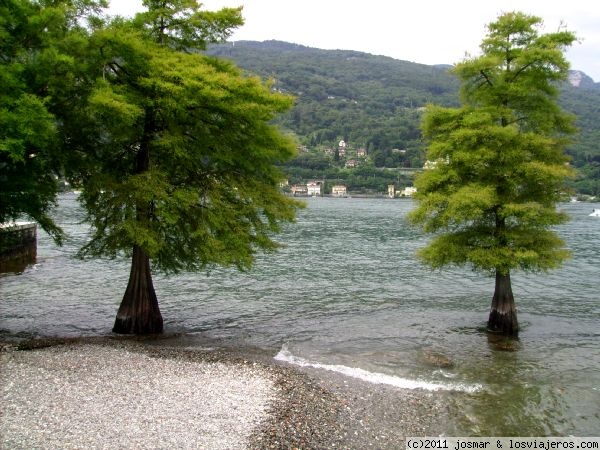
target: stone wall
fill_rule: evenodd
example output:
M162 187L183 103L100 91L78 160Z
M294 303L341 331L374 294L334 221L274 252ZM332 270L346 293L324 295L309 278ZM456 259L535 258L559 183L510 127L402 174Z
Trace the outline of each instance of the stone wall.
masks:
M30 223L19 222L0 225L0 273L9 272L21 272L29 265L35 263L37 254L37 227L35 223Z

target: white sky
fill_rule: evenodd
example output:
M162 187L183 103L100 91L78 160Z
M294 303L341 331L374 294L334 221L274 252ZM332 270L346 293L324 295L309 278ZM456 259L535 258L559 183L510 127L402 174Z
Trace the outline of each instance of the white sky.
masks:
M517 10L543 18L546 32L556 31L562 22L581 39L567 53L572 69L580 70L600 82L600 0L572 0L568 1L536 0L341 0L204 0L204 9L215 10L225 7L243 6L244 25L234 33L231 40L254 40L261 41L275 39L325 49L339 49L354 50L426 64L453 64L463 59L466 53L477 55L479 45L486 32L485 25L495 20L500 13ZM110 13L129 16L142 9L142 0L111 0Z

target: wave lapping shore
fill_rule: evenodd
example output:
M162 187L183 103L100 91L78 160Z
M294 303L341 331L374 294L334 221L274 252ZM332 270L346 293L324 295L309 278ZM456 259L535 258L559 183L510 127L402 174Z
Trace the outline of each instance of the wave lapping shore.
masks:
M212 348L187 348L150 344L143 341L103 338L87 338L67 341L35 341L18 346L0 345L0 387L2 407L0 418L0 447L13 449L54 448L156 449L163 448L243 449L276 448L398 448L409 433L426 432L436 416L435 399L423 393L391 392L371 385L350 383L342 377L302 371L279 365L248 351ZM398 427L390 427L390 420L381 422L381 414L391 414ZM431 417L415 414L415 408L426 409Z

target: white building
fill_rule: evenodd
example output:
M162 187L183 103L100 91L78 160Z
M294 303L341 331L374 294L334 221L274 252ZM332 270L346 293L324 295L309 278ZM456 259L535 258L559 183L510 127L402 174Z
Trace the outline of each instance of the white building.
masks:
M303 196L307 195L307 186L305 185L293 185L291 188L292 195L295 196Z
M340 140L338 146L338 152L339 156L343 157L346 155L346 151L347 145L345 141L344 140Z
M446 158L438 158L437 160L433 161L427 160L424 165L422 169L427 170L435 169L439 163L446 164L450 164L450 160L449 156L446 156Z
M321 184L318 182L310 182L306 184L307 190L307 195L310 196L320 196L321 194Z
M347 187L344 185L334 185L332 188L332 196L335 197L346 197L347 195Z
M417 191L417 189L415 187L411 186L407 187L406 187L400 192L400 196L405 197L412 197Z
M396 194L395 185L391 184L393 185L388 185L388 197L391 198L395 198Z

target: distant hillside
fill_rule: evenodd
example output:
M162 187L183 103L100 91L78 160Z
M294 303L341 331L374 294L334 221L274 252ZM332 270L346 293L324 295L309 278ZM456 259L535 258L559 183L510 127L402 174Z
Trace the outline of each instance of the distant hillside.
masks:
M332 144L339 139L371 149L404 148L419 140L418 113L419 108L432 101L448 104L457 104L457 84L443 69L352 51L322 50L276 41L259 42L239 41L234 44L213 47L209 53L231 59L244 69L275 81L275 88L294 94L298 99L295 109L282 120L282 124L306 139L306 145Z
M600 196L600 83L593 84L583 84L577 87L567 84L563 88L561 98L561 105L568 111L576 115L576 124L580 131L575 137L575 142L567 149L573 164L578 170L579 174L574 186L579 192L590 195Z
M317 49L278 41L238 41L211 47L207 53L232 60L243 69L273 81L274 88L297 97L296 105L290 112L278 119L278 123L296 134L303 145L316 151L332 148L342 139L355 149L362 148L367 149L368 161L376 167L420 167L423 163L424 145L420 137L419 125L423 106L430 103L452 106L458 105L458 81L448 73L448 66L431 66L353 51ZM581 133L576 142L568 151L583 175L576 185L577 189L588 194L600 194L600 124L597 119L600 112L600 85L580 71L571 71L569 82L563 88L561 100L564 108L577 115ZM299 164L326 166L328 160L322 155L301 155ZM344 160L339 160L337 153L329 165L343 167Z

